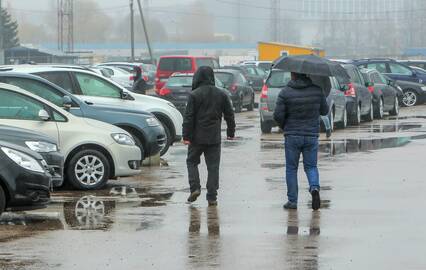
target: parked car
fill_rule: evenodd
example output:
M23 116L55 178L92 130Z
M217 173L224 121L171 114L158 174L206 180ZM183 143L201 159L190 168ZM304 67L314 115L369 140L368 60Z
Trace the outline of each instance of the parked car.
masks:
M101 66L94 66L89 68L97 73L116 82L122 86L123 87L129 90L132 90L133 85L134 81L134 77L133 72L129 72L123 69L117 67L111 66L103 66L99 65Z
M100 75L87 71L74 69L31 66L13 66L9 71L28 73L40 76L68 91L84 102L96 105L120 107L124 109L141 110L152 113L161 123L165 131L166 137L166 143L160 152L163 156L172 144L181 140L182 136L182 127L183 117L172 103L159 98L135 93L130 93L118 84Z
M130 73L129 79L132 81L132 85L133 87L134 76L136 76L136 71L139 69L141 73L142 77L146 84L146 89L151 89L154 87L155 79L155 74L152 70L152 65L134 62L105 62L107 63L102 63L95 66L101 67L99 66L106 67L117 68L127 72ZM127 88L130 90L133 88Z
M154 115L145 111L114 106L96 105L84 102L80 99L56 85L40 77L31 74L8 72L0 72L0 82L17 86L51 102L59 107L61 107L70 112L74 115L94 119L114 125L125 130L131 134L136 143L141 149L142 159L158 154L165 146L166 142L166 137L164 129Z
M0 214L7 209L10 210L22 210L43 208L50 200L51 176L48 171L47 165L41 155L25 147L2 141L0 141L0 174Z
M27 91L11 85L0 83L0 124L24 128L44 133L58 141L60 150L65 160L65 180L76 188L86 190L102 188L110 178L140 174L141 152L130 134L124 130L109 124L91 119L75 116L50 102Z
M209 66L214 69L219 68L219 63L217 59L213 57L201 56L176 55L178 56L161 56L159 60L156 73L155 84L155 89L158 90L162 88L172 74L176 72L185 73L194 73L201 66Z
M256 66L264 71L268 73L271 69L272 67L272 62L270 61L245 61L240 64L245 65L252 65Z
M35 131L26 129L3 125L0 124L0 141L11 143L27 148L40 154L46 162L50 173L52 177L51 181L53 187L58 187L62 186L63 182L64 159L63 155L59 151L58 142L52 138L42 133Z
M371 94L367 87L366 83L358 67L354 65L350 64L341 64L346 70L350 77L350 82L347 86L348 90L345 92L349 124L354 125L359 125L363 117L367 121L372 121L374 117L373 99Z
M218 69L214 70L215 76L224 86L231 94L231 99L237 113L242 111L243 108L247 108L248 111L253 111L255 103L255 94L253 89L249 83L240 71L231 69Z
M426 60L398 60L398 62L411 67L415 66L423 69L426 70Z
M180 112L184 115L186 110L186 106L190 92L192 91L192 83L194 74L190 73L173 73L169 78L167 82L162 89L156 91L158 96L173 103ZM215 83L216 87L222 89L231 99L231 95L229 91L225 89L223 84L219 79L215 78L216 82Z
M240 71L245 77L249 83L253 88L256 91L261 91L262 88L265 80L267 76L267 73L261 69L253 65L241 65L239 66L225 66L221 68L224 69L232 69Z
M290 73L277 69L272 69L262 89L259 106L260 120L261 129L262 133L271 133L271 129L277 125L273 118L273 114L275 109L277 99L279 94L291 79ZM337 80L331 76L330 81L332 87L329 96L327 97L327 101L330 107L330 112L328 116L333 130L335 125L340 128L346 128L348 121L346 106L346 99L344 93L341 89L341 87Z
M371 94L372 94L373 100L374 117L378 119L382 119L385 112L389 112L390 115L395 116L399 114L399 106L398 93L396 89L390 85L386 79L375 69L360 69L367 87Z
M400 88L403 92L402 98L401 96L400 98L400 102L402 106L407 107L411 107L416 105L421 104L426 100L426 86L422 84L413 82L405 81L397 81L390 78L385 75L385 79L386 77L390 82L390 84L395 86L396 88Z

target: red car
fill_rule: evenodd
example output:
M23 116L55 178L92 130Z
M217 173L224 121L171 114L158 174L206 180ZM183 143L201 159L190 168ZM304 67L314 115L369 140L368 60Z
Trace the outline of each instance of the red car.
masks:
M209 66L215 69L219 68L219 64L217 59L213 57L203 56L194 56L183 55L179 56L164 56L160 57L157 68L155 83L156 90L161 90L167 81L167 80L172 74L176 72L183 73L193 73L201 66Z

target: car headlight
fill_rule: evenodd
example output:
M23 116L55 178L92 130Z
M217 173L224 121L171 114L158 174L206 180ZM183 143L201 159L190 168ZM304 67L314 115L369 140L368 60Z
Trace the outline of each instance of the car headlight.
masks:
M53 152L57 152L58 151L57 146L56 144L40 141L26 141L25 144L32 150L36 152L43 153Z
M422 90L425 91L426 91L426 86L421 87Z
M129 146L135 145L135 142L132 137L126 134L122 133L113 133L115 134L111 134L112 138L119 144L124 145L131 145Z
M8 148L9 147L1 147L1 150L13 161L20 166L28 170L43 173L45 172L43 168L42 168L37 160L30 156L26 154L16 150Z
M149 126L153 127L154 126L158 126L160 125L159 121L155 118L153 117L149 117L151 118L147 118L146 121L148 125Z

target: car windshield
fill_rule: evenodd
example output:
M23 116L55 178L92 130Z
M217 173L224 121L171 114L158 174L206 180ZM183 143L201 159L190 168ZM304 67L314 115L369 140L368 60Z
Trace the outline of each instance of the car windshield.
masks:
M265 70L265 71L270 69L272 65L272 63L259 63L258 66L260 68L264 70Z
M187 71L192 69L192 63L191 58L161 58L160 61L159 65L159 69L163 71Z
M166 86L171 87L192 87L193 76L176 76L174 77L170 77L167 82Z
M272 71L272 73L268 79L266 83L268 87L277 88L283 87L287 85L287 84L291 79L291 77L290 72L280 71Z
M233 74L229 73L221 72L217 72L216 74L215 72L215 77L219 80L225 85L229 85L232 84L233 80Z

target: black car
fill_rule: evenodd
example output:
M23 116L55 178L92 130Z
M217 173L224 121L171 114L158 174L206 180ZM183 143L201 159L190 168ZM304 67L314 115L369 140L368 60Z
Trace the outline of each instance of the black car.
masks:
M398 62L404 64L408 66L413 67L413 66L421 68L426 70L426 60L398 60Z
M231 69L240 71L244 76L255 91L261 91L262 88L265 80L267 76L267 74L265 71L254 65L241 65L237 66L224 66L223 69Z
M409 107L417 105L423 103L426 99L426 86L422 84L413 82L396 80L392 80L391 78L385 76L390 82L392 84L397 88L401 88L402 92L403 90L403 95L404 96L400 97L400 101L401 105L405 107Z
M374 111L374 117L378 119L382 119L384 115L384 112L389 112L390 115L395 116L399 114L399 106L398 93L396 89L392 86L389 83L377 70L371 69L362 69L360 70L367 85L369 90L373 97Z
M119 127L127 131L132 135L142 152L142 159L158 154L165 147L166 139L163 127L158 122L152 114L144 111L130 109L126 107L122 108L114 106L96 105L84 102L70 93L49 81L38 76L23 73L9 72L0 72L0 82L16 86L28 91L45 99L60 107L64 107L74 115L93 119L108 123ZM152 121L157 122L157 124L151 123Z
M239 70L231 69L220 69L213 71L215 72L215 76L224 86L231 94L231 99L235 108L235 112L241 112L243 108L247 108L248 111L253 111L254 107L255 100L255 96L254 91L250 84Z
M40 154L47 163L50 173L52 177L52 187L58 187L62 186L63 182L64 156L59 152L56 140L48 136L36 131L4 125L0 125L0 141L4 141L28 148Z
M167 81L163 88L157 91L157 95L162 98L172 103L179 111L183 116L186 109L186 105L188 100L189 94L192 90L193 73L176 73L171 75ZM225 89L221 81L216 78L215 86L219 88L226 92L231 99L231 94Z
M350 77L350 82L347 86L348 90L345 92L349 124L354 125L359 125L363 117L367 121L372 121L374 117L373 100L372 96L367 87L369 87L364 80L362 75L358 68L354 65L350 64L341 64L346 70Z
M48 167L41 155L25 147L2 141L0 141L0 215L5 209L16 210L23 210L39 208L43 208L50 200L51 176L48 171Z

